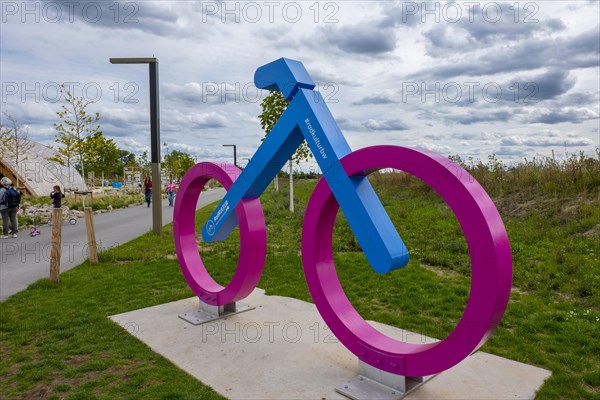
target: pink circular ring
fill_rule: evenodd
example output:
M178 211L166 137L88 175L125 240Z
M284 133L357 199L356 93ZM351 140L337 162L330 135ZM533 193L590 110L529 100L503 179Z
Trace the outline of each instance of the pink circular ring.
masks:
M335 219L339 206L326 181L322 179L316 187L307 206L304 220L302 244L303 264L308 285L316 306L328 326L340 341L361 360L372 366L395 374L407 376L423 376L439 373L457 364L482 345L491 334L501 319L509 299L512 277L512 260L508 237L500 216L491 199L475 179L457 164L446 158L430 151L391 146L374 146L354 152L341 159L341 163L348 176L360 175L384 168L392 168L410 173L424 181L442 197L454 212L465 235L472 264L470 296L462 318L448 337L434 344L411 344L388 337L368 324L353 307L344 292L337 276L333 259L332 238Z
M254 289L260 278L266 257L266 229L263 211L259 199L244 199L236 206L235 211L238 220L240 237L240 254L236 271L230 283L225 287L218 284L209 274L200 257L195 230L195 217L197 201L206 183L212 178L222 184L225 189L229 190L233 183L239 176L241 172L237 167L229 164L219 164L204 162L195 165L183 177L176 199L174 210L174 239L178 260L187 283L200 300L210 305L223 305L246 298Z

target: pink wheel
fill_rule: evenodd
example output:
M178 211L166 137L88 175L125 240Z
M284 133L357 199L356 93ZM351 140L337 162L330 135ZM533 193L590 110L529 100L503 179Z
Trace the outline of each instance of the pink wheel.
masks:
M240 235L240 253L237 269L230 283L226 287L220 286L210 275L199 255L195 227L196 204L206 183L213 177L228 191L241 172L237 167L227 164L218 164L206 162L197 164L186 173L181 183L174 209L174 240L178 259L184 276L189 286L203 302L213 305L223 305L246 298L254 289L260 279L266 256L266 230L263 211L259 199L244 199L236 206L235 211L238 220Z
M384 168L392 168L406 172L421 179L435 190L446 201L457 217L467 241L472 266L470 295L462 318L447 338L432 344L411 344L388 337L368 324L354 308L343 291L336 273L332 249L332 235L336 216L339 206L326 181L322 179L314 190L306 210L303 229L302 249L304 269L308 285L316 306L330 329L343 344L360 359L368 364L391 373L407 376L422 376L435 374L453 367L482 345L494 330L503 315L509 298L512 278L512 261L508 237L501 219L491 199L470 174L449 159L432 152L393 146L375 146L351 153L340 161L348 176L367 173Z

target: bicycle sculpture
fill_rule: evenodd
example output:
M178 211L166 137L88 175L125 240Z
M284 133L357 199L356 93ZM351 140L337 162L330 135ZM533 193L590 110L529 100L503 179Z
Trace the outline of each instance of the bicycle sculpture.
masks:
M281 91L290 104L242 172L233 165L202 162L192 167L183 178L174 210L174 238L179 262L186 280L199 299L209 305L221 306L243 299L251 293L259 281L266 255L266 228L259 197L301 143L306 140L324 175L317 185L306 208L302 234L302 256L307 283L316 306L327 325L341 342L362 361L378 369L404 376L422 376L435 374L452 367L483 345L500 321L509 299L512 276L512 261L508 238L501 218L489 196L471 175L451 160L430 151L385 145L369 147L352 152L321 95L313 89L315 85L301 62L283 58L260 67L253 78L258 88ZM332 236L336 214L341 207L371 267L378 273L385 273L405 266L408 261L408 251L367 178L370 173L385 168L392 168L406 172L421 179L438 193L455 213L465 235L471 261L471 285L469 298L462 319L447 338L432 344L411 344L388 337L368 324L353 307L344 292L337 277L332 253ZM205 185L211 178L221 183L227 192L202 229L203 241L208 242L224 240L237 225L240 233L240 254L237 269L230 283L224 288L211 278L199 255L194 222L197 200Z

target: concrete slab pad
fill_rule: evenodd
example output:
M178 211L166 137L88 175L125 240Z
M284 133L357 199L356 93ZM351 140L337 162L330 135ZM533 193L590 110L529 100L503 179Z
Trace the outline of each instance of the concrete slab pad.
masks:
M199 304L195 297L109 317L153 349L196 378L230 399L346 399L334 390L336 386L353 378L359 369L357 359L330 332L313 304L290 298L265 295L263 290L257 289L244 301L257 309L231 316L226 319L195 326L179 318L180 314L197 311ZM536 391L552 373L546 370L481 352L477 352L453 368L439 375L408 395L405 399L534 399ZM377 329L400 340L423 343L432 342L434 339L393 327L373 322Z

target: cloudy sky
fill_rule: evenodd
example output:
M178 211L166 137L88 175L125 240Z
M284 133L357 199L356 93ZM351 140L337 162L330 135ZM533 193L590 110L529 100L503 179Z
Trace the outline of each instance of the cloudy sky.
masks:
M101 113L102 131L122 148L138 153L149 148L148 66L140 65L110 65L109 57L158 57L160 66L161 143L192 154L197 160L232 161L231 143L237 144L239 164L244 165L259 145L262 134L257 115L266 92L256 89L252 81L255 68L283 56L304 62L354 150L374 144L420 146L448 155L453 154L485 160L491 153L508 163L526 157L584 151L592 155L600 143L600 4L597 0L492 2L484 1L381 1L254 1L63 1L1 1L0 54L1 108L29 127L30 139L52 144L59 105L58 87L65 83L75 94L96 102L89 109Z

